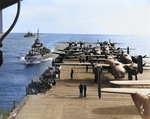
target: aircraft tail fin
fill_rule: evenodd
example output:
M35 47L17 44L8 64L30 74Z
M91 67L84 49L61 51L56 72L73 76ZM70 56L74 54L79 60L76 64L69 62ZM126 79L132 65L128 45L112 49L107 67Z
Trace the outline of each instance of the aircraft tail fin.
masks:
M144 96L137 92L136 94L131 94L131 96L135 104L138 111L143 119L149 119L150 117L150 94L148 98L148 96Z

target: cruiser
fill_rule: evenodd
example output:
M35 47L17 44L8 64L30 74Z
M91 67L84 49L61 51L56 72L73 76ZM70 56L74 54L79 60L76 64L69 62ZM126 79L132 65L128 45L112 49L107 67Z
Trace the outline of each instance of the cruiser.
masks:
M39 42L38 37L35 41L35 42L32 46L30 51L29 52L25 57L25 63L28 64L32 64L39 63L45 60L50 57L51 51L52 50L45 48L47 47L43 47L43 44Z

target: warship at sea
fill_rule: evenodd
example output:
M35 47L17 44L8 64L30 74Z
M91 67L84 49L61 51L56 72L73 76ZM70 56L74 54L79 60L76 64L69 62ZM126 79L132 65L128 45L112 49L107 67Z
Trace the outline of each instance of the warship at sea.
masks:
M39 63L50 57L51 51L51 50L45 47L43 47L43 44L39 42L39 39L36 39L34 44L32 45L31 50L30 49L28 54L26 54L25 59L25 63L28 64L32 64Z
M35 35L28 31L29 32L25 35L23 36L26 38L31 37L35 37Z

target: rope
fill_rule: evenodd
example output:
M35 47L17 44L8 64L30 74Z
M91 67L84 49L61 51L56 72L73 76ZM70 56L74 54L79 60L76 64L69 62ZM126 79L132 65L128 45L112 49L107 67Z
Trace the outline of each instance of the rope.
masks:
M68 87L73 87L75 86L71 86L67 84L61 83L57 84L58 85L64 85Z
M63 96L56 94L51 94L48 96L52 96L53 95L57 98L63 98L67 96L66 94L63 94Z
M16 16L11 26L10 27L3 35L0 39L0 44L1 44L5 37L8 35L15 25L19 17L20 12L20 8L21 4L20 5L20 0L16 0L18 1L18 7Z

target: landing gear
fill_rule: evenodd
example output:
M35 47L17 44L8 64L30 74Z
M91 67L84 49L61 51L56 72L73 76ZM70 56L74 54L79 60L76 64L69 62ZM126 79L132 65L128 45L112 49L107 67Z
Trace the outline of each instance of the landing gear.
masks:
M128 80L133 80L132 75L134 74L128 73ZM135 80L138 80L137 75L137 73L133 75L135 75Z
M94 82L97 83L98 83L97 77L98 78L97 74L95 74L95 77Z
M53 80L52 85L56 85L56 82L54 78L54 82Z
M132 78L132 74L130 73L128 73L128 80L134 80Z
M135 75L135 80L137 80L137 75Z

